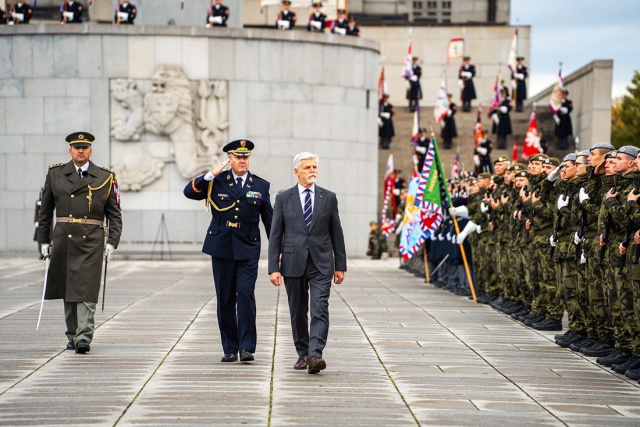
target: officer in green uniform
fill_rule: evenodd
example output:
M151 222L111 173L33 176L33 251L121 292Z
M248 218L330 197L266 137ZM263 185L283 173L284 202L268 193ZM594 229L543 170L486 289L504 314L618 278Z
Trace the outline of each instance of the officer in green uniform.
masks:
M107 263L120 240L122 228L122 218L119 205L117 185L114 172L97 166L90 161L94 136L87 132L76 132L67 136L66 141L70 144L69 152L72 160L65 164L50 165L43 190L38 225L38 241L41 245L43 257L51 257L44 299L63 299L68 340L67 349L83 354L89 351L95 328L94 315L99 293L103 260L106 255ZM50 239L54 209L57 214L52 240Z

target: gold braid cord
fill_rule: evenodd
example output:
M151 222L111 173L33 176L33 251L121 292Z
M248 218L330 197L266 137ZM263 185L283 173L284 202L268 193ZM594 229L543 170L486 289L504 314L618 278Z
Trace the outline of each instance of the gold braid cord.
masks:
M209 183L207 194L207 198L205 202L206 210L208 213L209 211L209 205L211 205L219 212L223 212L229 210L235 206L237 202L235 202L231 205L229 207L223 208L219 208L212 199L211 197L211 193L213 186L213 181L212 179Z
M112 186L112 183L114 179L114 174L110 174L108 179L99 186L94 188L88 185L87 185L89 192L88 197L87 195L89 212L91 212L92 196L92 192L95 191L102 189L105 185L109 184L108 190L107 197L108 198L110 194Z

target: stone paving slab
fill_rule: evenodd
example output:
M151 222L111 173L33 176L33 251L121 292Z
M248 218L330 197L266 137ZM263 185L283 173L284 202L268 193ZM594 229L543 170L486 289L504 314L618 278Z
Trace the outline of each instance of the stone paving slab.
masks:
M303 425L545 425L640 425L640 385L596 364L594 360L553 344L553 333L534 331L487 307L441 290L397 268L397 260L350 260L346 282L333 288L330 303L331 326L325 357L329 368L316 376L292 369L297 357L293 346L285 289L271 286L262 260L256 294L258 304L258 346L255 363L223 364L216 318L216 308L209 259L201 256L179 261L114 261L110 266L105 311L96 314L98 325L90 353L83 356L65 350L64 321L61 301L46 301L40 330L35 332L45 262L28 259L0 259L0 425L241 425L276 426Z

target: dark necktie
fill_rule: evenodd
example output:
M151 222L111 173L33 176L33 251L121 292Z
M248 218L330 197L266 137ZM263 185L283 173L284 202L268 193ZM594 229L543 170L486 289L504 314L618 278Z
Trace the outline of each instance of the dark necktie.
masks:
M84 175L85 174L81 168L78 168L78 174L81 179Z
M309 228L312 220L312 210L311 193L310 189L306 189L304 192L306 193L305 198L303 212L304 219L305 221L306 227Z
M243 186L243 182L241 177L239 177L236 179L238 190L238 192L241 191L241 190Z

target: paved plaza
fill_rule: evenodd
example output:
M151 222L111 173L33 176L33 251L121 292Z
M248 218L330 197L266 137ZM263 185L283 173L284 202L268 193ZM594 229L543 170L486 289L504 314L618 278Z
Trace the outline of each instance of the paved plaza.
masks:
M40 329L36 332L45 262L25 258L0 259L0 425L249 425L268 426L297 425L487 425L565 425L640 426L640 385L596 364L594 360L553 344L553 333L535 331L488 307L441 290L397 268L397 260L351 260L344 284L333 287L330 303L331 324L326 352L327 369L316 376L291 368L297 359L292 340L285 289L271 286L262 260L256 294L258 305L258 346L255 363L223 364L216 318L216 307L210 262L204 255L178 261L114 261L110 264L105 311L96 313L97 328L90 354L80 355L67 351L62 301L46 301Z

